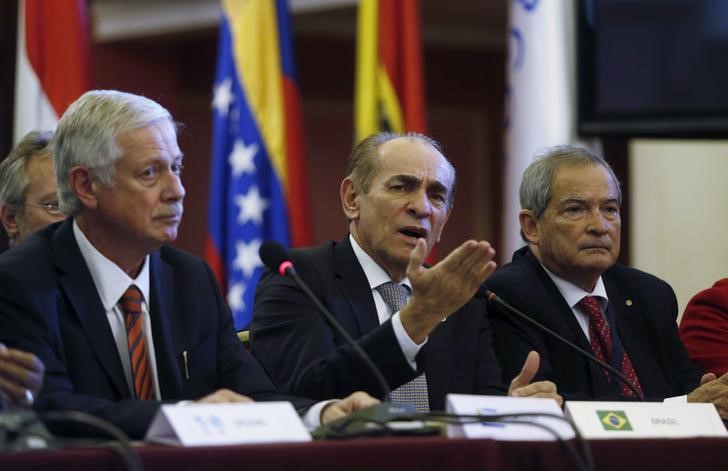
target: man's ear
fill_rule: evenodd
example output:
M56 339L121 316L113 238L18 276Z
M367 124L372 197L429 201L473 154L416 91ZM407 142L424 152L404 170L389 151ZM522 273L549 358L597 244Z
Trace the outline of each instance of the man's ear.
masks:
M76 166L71 169L69 173L69 180L71 187L83 206L92 209L98 205L96 193L97 189L97 183L86 167Z
M340 193L342 205L342 208L346 216L349 221L356 220L359 218L358 195L353 182L350 177L346 177L342 182L340 188Z
M19 209L10 205L2 205L0 208L0 218L5 231L11 241L18 236L20 231L18 225L18 213Z
M522 232L529 244L539 245L540 236L539 232L538 221L532 211L528 209L522 209L519 213L519 220Z

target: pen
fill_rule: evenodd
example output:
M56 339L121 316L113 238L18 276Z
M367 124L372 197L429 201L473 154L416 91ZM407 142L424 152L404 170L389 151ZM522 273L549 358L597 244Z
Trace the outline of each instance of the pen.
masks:
M188 358L188 353L186 350L182 352L184 364L185 376L186 379L189 380Z

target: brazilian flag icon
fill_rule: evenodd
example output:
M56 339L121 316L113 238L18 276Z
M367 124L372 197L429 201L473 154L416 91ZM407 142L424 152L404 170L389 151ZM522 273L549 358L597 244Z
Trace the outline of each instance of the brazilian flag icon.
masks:
M605 431L633 431L632 427L624 411L596 411Z

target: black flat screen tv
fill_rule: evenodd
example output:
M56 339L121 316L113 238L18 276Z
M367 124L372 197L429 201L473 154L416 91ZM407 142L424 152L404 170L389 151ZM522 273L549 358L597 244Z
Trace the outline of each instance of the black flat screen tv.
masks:
M695 137L728 138L728 0L577 0L577 64L578 128L580 134L593 136L610 135L657 137Z

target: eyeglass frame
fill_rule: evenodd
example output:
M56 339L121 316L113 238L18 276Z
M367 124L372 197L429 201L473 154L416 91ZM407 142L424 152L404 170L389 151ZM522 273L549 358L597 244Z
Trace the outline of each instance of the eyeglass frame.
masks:
M34 203L26 203L28 202L17 205L18 206L27 206L31 207L40 208L46 211L49 215L54 216L62 216L63 214L60 209L59 202Z

